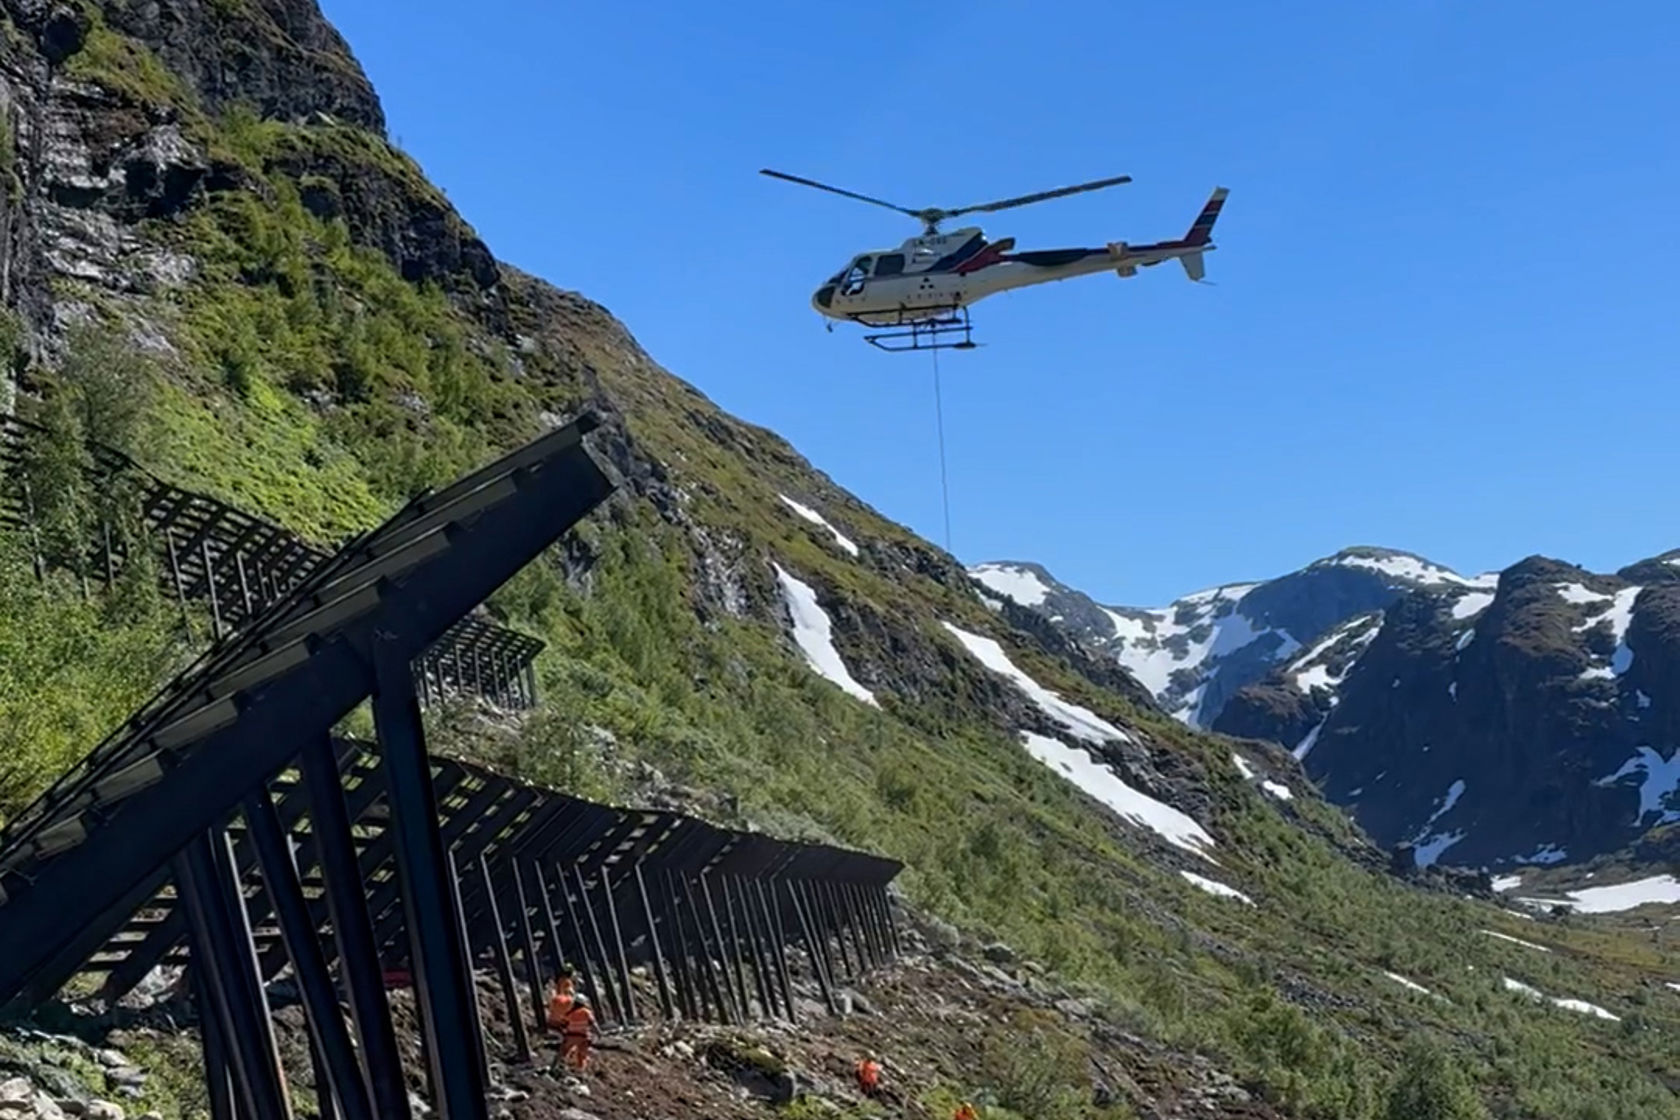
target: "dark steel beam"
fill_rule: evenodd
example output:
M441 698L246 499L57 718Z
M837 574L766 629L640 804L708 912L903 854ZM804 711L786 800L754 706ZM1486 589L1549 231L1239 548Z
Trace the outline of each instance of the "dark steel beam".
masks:
M668 979L664 955L656 927L656 921L649 899L641 864L639 860L633 867L634 879L641 908L646 925L647 936L660 999L662 1016L667 1020L675 1019L675 1010Z
M245 799L244 813L262 875L302 997L312 1045L326 1064L318 1068L317 1091L329 1107L335 1097L346 1120L372 1120L375 1114L351 1046L351 1042L322 950L320 938L299 881L289 838L268 794L260 790Z
M720 921L706 874L701 874L698 878L701 896L714 938L718 946L726 984L734 982L730 992L741 1022L745 1023L752 1020L746 988L741 970L741 962L739 954L724 934L724 926Z
M466 1039L459 1027L473 1021L475 995L462 941L461 922L455 906L447 853L440 830L427 752L409 664L412 651L376 635L372 652L375 677L374 715L386 777L391 818L417 1008L437 1099L433 1103L443 1120L487 1120L486 1082L478 1038Z
M187 967L188 983L192 990L192 998L198 1012L198 1021L211 1120L237 1120L238 1112L231 1065L220 1017L205 986L208 982L202 972L209 967L211 953L201 944L194 944L195 961Z
M195 946L206 952L204 966L196 975L205 982L198 991L209 998L200 1004L201 1014L213 1014L227 1048L242 1114L250 1120L290 1120L291 1108L273 1037L265 993L257 977L248 932L237 928L234 909L242 906L237 880L224 881L222 863L215 850L224 837L208 831L188 845L177 861L176 880L193 929Z
M587 919L588 927L596 953L598 973L614 1019L621 1023L627 1023L629 1018L619 998L611 974L613 966L607 951L604 939L579 868L574 864L572 868L574 879L578 889L578 903ZM562 876L561 880L563 897L570 896L570 887Z
M481 854L478 861L478 869L483 884L492 936L492 950L495 956L498 977L514 1037L516 1056L520 1062L530 1061L531 1050L523 1009L518 998L504 921L496 900L496 891L487 854ZM528 934L528 923L522 908L520 919ZM524 901L521 890L521 908Z
M824 1000L830 1014L838 1014L838 1007L828 966L820 947L820 939L811 922L798 890L796 881L784 880L805 948Z
M517 927L531 1002L531 1011L536 1028L541 1031L546 1023L546 1001L542 981L541 969L530 922L530 908L521 872L516 858L508 861L513 883L517 906ZM554 953L556 977L563 971L564 964L556 938L549 936Z
M349 814L345 803L334 746L325 733L304 741L300 765L308 794L311 833L322 875L340 971L356 1028L363 1071L379 1120L409 1120L411 1113L403 1071L364 895Z
M753 882L754 893L758 904L756 914L772 951L778 983L790 1022L799 1023L799 1016L792 989L791 973L786 954L786 940L779 916L779 908L771 905L771 891L763 879Z
M605 900L608 917L608 927L611 933L619 972L619 979L625 1013L625 1021L632 1022L638 1018L635 1003L626 948L607 867L603 866L599 873L601 892Z

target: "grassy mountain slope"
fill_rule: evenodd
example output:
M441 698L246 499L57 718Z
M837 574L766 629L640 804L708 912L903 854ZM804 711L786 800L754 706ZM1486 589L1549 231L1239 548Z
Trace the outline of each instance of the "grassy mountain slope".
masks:
M1289 801L1264 794L1232 761L1233 742L1191 732L1144 703L1110 667L988 608L956 561L839 489L775 435L733 419L651 361L606 310L496 263L418 168L382 136L359 71L306 0L166 0L149 22L117 3L54 9L8 0L2 77L19 189L5 210L20 389L30 411L86 401L91 381L51 373L67 358L61 322L89 317L145 356L143 409L120 442L156 473L259 511L324 544L377 521L417 488L438 483L584 406L606 417L593 448L622 484L607 508L492 599L495 614L551 643L539 666L545 709L499 737L440 725L439 741L605 797L639 796L655 767L665 781L716 793L715 817L882 851L909 863L903 886L917 904L1094 986L1111 1017L1137 1033L1212 1055L1295 1116L1376 1116L1411 1036L1440 1037L1501 1115L1680 1117L1670 1085L1680 1084L1678 961L1667 945L1586 924L1546 926L1550 955L1484 935L1540 936L1490 905L1401 885L1369 867L1372 849L1275 749L1242 743L1246 760L1289 784ZM144 694L162 659L193 647L177 616L144 587L87 602L63 572L35 584L18 534L4 530L0 713L22 761L7 769L0 810L12 811ZM1016 688L971 657L940 623L994 638L1033 680L1125 729L1135 742L1107 748L1126 781L1192 815L1215 839L1213 864L1113 815L1021 749L1019 731L1059 732ZM881 705L864 705L813 673L793 646L774 564L814 587L848 669ZM1502 987L1501 976L1609 1007L1619 1023L1536 1005ZM856 556L788 508L782 494L816 509L858 547ZM1200 891L1178 872L1191 871L1246 893L1254 906ZM243 89L207 59L242 58ZM1436 1000L1383 976L1387 969L1430 989Z

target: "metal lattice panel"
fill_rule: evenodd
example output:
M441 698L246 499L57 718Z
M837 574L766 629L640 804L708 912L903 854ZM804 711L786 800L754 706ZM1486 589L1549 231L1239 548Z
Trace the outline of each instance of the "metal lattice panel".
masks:
M249 624L262 610L293 590L330 556L281 527L204 494L187 491L163 482L112 448L91 447L92 469L101 483L121 476L138 484L135 506L144 532L164 563L158 575L168 595L207 604L214 634L218 639ZM470 616L461 620L415 663L423 707L451 694L469 693L484 696L506 707L527 708L535 704L534 660L545 646L539 639ZM20 480L28 440L43 430L16 417L0 416L0 462L5 480ZM20 484L0 485L0 523L29 528L33 513L29 496ZM125 560L121 539L112 544L108 533L103 561L88 565L97 574L112 574Z

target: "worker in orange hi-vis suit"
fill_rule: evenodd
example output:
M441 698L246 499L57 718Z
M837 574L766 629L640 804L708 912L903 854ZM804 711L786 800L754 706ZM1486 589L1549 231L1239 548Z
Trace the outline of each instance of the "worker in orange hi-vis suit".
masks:
M968 1102L962 1102L953 1115L953 1120L979 1120L979 1114L974 1105Z
M562 1031L561 1054L565 1063L580 1072L587 1067L595 1021L587 996L577 995L567 1015Z
M872 1054L859 1061L856 1068L856 1075L860 1090L865 1096L872 1097L879 1092L882 1067Z
M573 1004L575 996L574 982L570 974L563 974L556 978L550 997L546 1019L548 1027L553 1030L563 1030L567 1015Z

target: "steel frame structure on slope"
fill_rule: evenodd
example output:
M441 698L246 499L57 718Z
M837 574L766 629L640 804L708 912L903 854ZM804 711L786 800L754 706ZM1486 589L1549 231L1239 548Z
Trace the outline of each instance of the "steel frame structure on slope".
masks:
M134 515L164 565L158 575L166 591L184 607L190 599L208 607L212 637L217 641L239 630L328 560L330 555L284 529L206 495L180 489L162 481L114 449L91 444L91 474L102 489L121 479L134 483ZM537 639L472 617L464 617L418 658L414 666L422 707L455 693L476 693L508 708L529 708L537 702L533 662L545 645ZM27 480L30 440L46 435L44 429L12 416L0 416L0 483L0 522L33 531L36 509ZM95 555L84 567L109 582L128 560L124 536L102 523L99 541L89 543ZM45 568L39 549L35 550L37 572Z
M269 606L166 689L12 824L0 842L0 1002L48 998L172 874L189 920L196 976L216 1053L234 1072L211 1070L212 1086L234 1082L249 1118L286 1114L254 949L222 828L232 809L305 751L364 698L372 698L414 975L436 1107L445 1117L483 1116L484 1070L477 1041L462 1031L473 993L423 742L411 663L478 604L605 498L611 486L582 446L595 421L586 415L433 495L423 496L308 574L289 595ZM354 920L361 893L340 858L335 895L343 905L334 929L349 979L377 971L369 923ZM364 1056L379 1046L381 1011L366 992L353 996ZM408 1115L406 1100L379 1094L378 1115ZM347 830L322 847L352 844Z
M290 596L264 609L163 691L16 820L0 839L0 1001L21 1010L51 999L71 976L87 968L106 972L106 994L122 994L153 965L185 954L199 1011L215 1117L289 1117L291 1108L268 1013L266 980L289 966L303 1000L325 1111L352 1119L411 1115L381 973L392 962L411 968L434 1106L445 1118L485 1116L485 1062L469 947L488 953L515 1023L540 1019L545 976L574 965L609 1019L640 1016L632 970L651 963L661 1012L736 1020L757 1012L797 1014L787 957L797 939L831 1007L839 970L860 971L897 951L885 888L900 866L874 857L718 830L687 817L598 806L426 753L411 662L492 591L599 503L611 487L581 446L594 421L587 416L406 509L309 573ZM329 728L366 696L374 700L377 744L332 742ZM517 994L515 954L529 990Z

